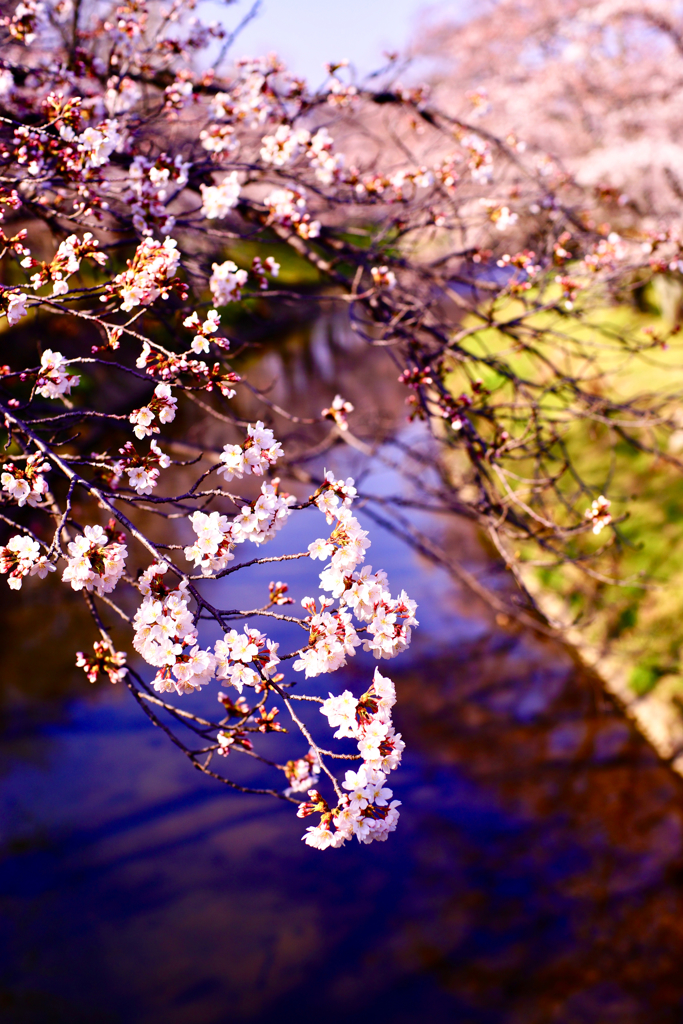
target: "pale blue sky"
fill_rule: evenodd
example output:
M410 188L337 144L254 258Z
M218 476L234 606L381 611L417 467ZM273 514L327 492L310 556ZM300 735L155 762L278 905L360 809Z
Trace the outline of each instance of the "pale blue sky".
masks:
M438 20L439 16L452 15L474 5L472 0L349 0L262 0L260 15L249 24L240 35L232 50L232 57L254 56L275 50L294 72L306 76L313 86L324 78L323 64L327 61L348 57L362 74L380 67L384 50L403 50L410 43L421 17ZM226 27L232 30L252 5L253 0L240 0L236 4L213 9L210 16L215 18L218 12Z

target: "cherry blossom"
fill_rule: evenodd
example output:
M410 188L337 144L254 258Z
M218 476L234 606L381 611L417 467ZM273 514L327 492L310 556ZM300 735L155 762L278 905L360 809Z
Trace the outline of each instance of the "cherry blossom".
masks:
M321 228L320 222L311 218L307 211L307 202L304 192L291 189L279 189L269 194L264 201L269 211L269 222L293 228L302 239L313 239L319 236Z
M152 400L145 406L132 412L129 419L134 428L135 436L141 440L146 437L159 432L159 427L153 422L156 416L161 424L171 423L175 418L177 407L177 399L173 396L171 386L165 382L156 386Z
M225 568L234 557L233 551L232 524L225 515L214 512L207 514L197 510L189 518L197 537L196 543L184 549L185 557L199 567L205 575L213 575Z
M238 173L234 170L217 186L201 186L202 202L202 214L208 219L222 219L226 217L230 210L236 206L239 199L241 189L238 179Z
M321 410L321 415L326 418L333 420L342 431L348 430L347 415L355 410L353 404L345 400L337 393L330 407Z
M228 260L220 265L215 263L212 266L212 274L210 280L210 287L215 304L220 306L239 300L241 293L241 289L247 281L248 275L247 271L238 268L232 260Z
M202 649L197 643L197 633L193 617L188 605L187 582L182 579L175 589L167 588L162 580L169 567L164 563L153 563L138 583L144 596L132 622L135 630L133 645L146 661L158 669L153 685L158 692L190 693L208 683L214 677L215 659L211 652Z
M62 354L46 348L42 355L40 369L36 383L36 389L38 394L45 398L56 399L64 395L69 395L72 387L78 386L81 377L68 373L65 369L67 362Z
M355 649L361 642L354 627L349 613L340 610L335 612L324 611L310 618L310 626L309 647L301 652L301 657L292 665L296 671L304 671L307 678L334 671L346 664L346 657L355 655Z
M129 485L140 495L151 494L158 481L160 469L167 469L171 463L170 457L161 450L157 442L152 438L149 452L145 454L139 454L130 441L119 450L123 458L114 463L114 483L125 472L128 476Z
M122 300L121 309L127 312L140 305L150 305L157 297L168 298L168 286L178 267L180 259L176 241L167 237L162 244L146 236L140 244L133 259L128 261L128 270L116 276L113 283L114 288Z
M3 490L11 500L16 502L18 506L22 507L26 504L35 507L43 500L48 490L47 482L42 474L49 471L50 465L41 454L36 453L27 457L24 469L16 463L10 462L4 464L0 479Z
M239 544L248 541L259 545L271 539L284 524L290 513L290 506L296 501L292 495L279 493L279 480L275 477L271 483L262 483L260 496L252 503L243 506L241 511L234 519L232 525L232 536L234 543Z
M206 319L202 322L195 311L183 321L183 326L198 332L191 344L192 351L197 354L210 352L210 338L218 331L220 324L220 315L215 309L211 309L207 312ZM220 346L224 348L230 347L226 339L220 339ZM214 340L218 343L219 339Z
M360 685L317 684L363 650L383 664L407 650L417 623L415 601L369 556L375 512L408 532L424 508L483 522L512 565L542 538L545 549L590 575L595 535L612 521L609 502L602 495L584 512L571 455L544 469L559 425L597 416L606 435L625 422L643 449L667 435L669 406L614 396L585 339L583 312L682 273L683 242L671 214L643 217L618 183L581 184L572 153L546 153L527 114L537 99L504 97L478 80L433 105L427 88L398 86L395 76L349 83L343 61L327 65L328 81L313 91L273 56L213 64L206 48L230 37L226 27L200 23L191 0L174 0L161 15L144 1L110 10L24 0L4 20L8 50L0 81L5 117L1 127L0 254L5 262L0 300L8 352L1 368L6 446L0 473L6 533L0 564L11 588L54 571L86 601L98 639L76 662L90 678L124 682L198 769L237 784L219 772L247 752L273 772L302 819L316 815L303 840L314 849L384 840L396 827L400 806L387 779L400 763L405 743L393 725L394 683L378 671ZM257 322L272 323L294 302L345 323L374 356L388 355L407 394L407 428L386 423L371 441L377 463L393 465L397 493L376 495L364 481L361 511L355 481L318 468L323 450L340 466L366 447L348 429L353 406L331 374L328 408L294 409L284 379L261 390L251 378ZM284 579L246 587L252 564L272 561L282 577L291 558L309 577L299 606ZM663 328L627 336L610 327L609 351L657 353L674 335ZM319 524L294 548L261 548L302 509ZM260 751L261 736L286 727L295 737L279 765ZM220 721L196 715L195 691L219 683ZM110 621L124 633L133 597L132 661L106 637ZM322 715L298 718L298 700L318 703ZM378 418L362 406L352 393L364 431ZM516 122L532 133L531 147L508 130ZM532 493L518 470L539 466ZM546 336L538 315L567 327ZM497 128L501 101L515 114ZM532 38L543 65L543 31ZM568 15L547 36L562 38ZM355 348L338 356L353 369ZM221 337L221 318L237 341ZM605 47L599 57L619 71ZM597 351L602 328L591 325ZM117 519L95 527L103 512Z
M217 469L218 475L229 481L236 477L240 479L247 474L262 475L265 470L283 456L283 450L280 443L275 438L272 430L265 427L261 420L254 424L249 424L247 428L247 439L243 445L225 445L219 461L223 464Z
M107 163L112 153L122 141L118 123L115 119L102 122L96 128L88 127L77 139L79 152L84 154L86 167L100 167Z
M23 578L28 575L38 575L41 579L45 578L48 572L55 571L56 567L45 556L40 554L40 546L37 541L24 535L14 535L8 542L6 546L0 548L0 573L8 575L8 586L15 591L21 589Z
M391 710L397 698L392 681L375 670L373 682L368 691L358 700L348 690L337 697L332 696L321 704L320 710L332 727L338 726L335 738L349 737L357 740L362 763L357 771L347 770L342 787L348 791L337 807L331 810L314 789L309 792L310 801L302 805L299 812L304 817L319 810L322 815L320 825L308 828L303 838L307 844L319 849L339 846L355 836L359 842L366 844L375 840L384 841L397 826L400 802L392 799L393 791L384 785L388 773L399 765L404 746L401 736L395 733L391 720Z
M74 590L94 591L100 595L107 594L114 590L125 570L125 561L127 554L127 547L122 541L123 535L115 533L113 520L106 530L100 526L85 526L83 534L68 544L68 561L62 575L63 580L70 583Z
M154 161L138 153L134 158L127 178L128 190L125 197L133 213L133 224L140 234L150 237L155 229L164 235L169 235L175 224L175 217L167 210L167 205L176 190L180 190L187 184L190 165L178 153L174 158L162 151Z
M76 666L83 669L90 683L95 683L101 673L105 673L112 684L120 682L124 679L128 671L126 664L126 652L115 651L110 641L95 641L93 647L94 655L87 655L80 651L77 654Z
M283 167L292 162L301 151L306 147L310 140L310 134L306 128L294 129L288 125L284 124L279 126L273 135L264 136L260 152L261 158L265 164L272 164L279 167Z
M254 628L247 628L241 633L231 630L215 643L214 651L216 662L216 677L227 681L241 693L245 685L253 687L258 686L261 678L266 679L275 677L280 660L277 653L279 645Z
M284 769L289 785L284 794L288 796L298 793L307 792L316 786L321 769L318 758L314 750L310 749L308 754L301 758L288 761Z
M7 306L6 315L10 326L14 326L20 320L27 315L28 310L26 304L29 297L24 293L15 291L7 293Z
M393 289L396 285L396 277L393 271L391 271L387 265L371 268L371 275L376 286L382 288Z
M593 501L590 508L585 511L585 517L592 525L592 532L597 535L608 525L612 522L612 516L609 510L611 505L610 501L601 494L598 498Z

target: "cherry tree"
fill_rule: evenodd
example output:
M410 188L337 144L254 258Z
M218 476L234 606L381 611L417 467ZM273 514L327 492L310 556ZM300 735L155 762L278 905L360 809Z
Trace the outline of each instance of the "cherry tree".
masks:
M678 138L678 111L681 100L681 64L683 56L683 6L676 0L495 0L479 5L475 16L426 29L415 49L431 56L435 64L434 89L441 102L493 132L518 132L525 142L555 156L585 185L612 190L615 198L637 209L641 217L654 215L678 222L682 186L678 169L683 154Z
M10 588L35 587L53 573L86 601L97 637L90 652L73 652L89 679L127 685L140 706L200 770L240 791L264 793L296 804L298 816L320 815L303 838L317 848L384 839L396 828L398 803L384 782L400 762L404 742L392 723L394 683L377 668L358 697L348 690L322 697L308 681L342 668L360 647L382 661L406 651L417 623L415 602L366 559L371 538L352 508L355 501L493 603L499 602L402 514L424 506L471 519L484 528L514 573L521 541L595 576L615 536L610 500L585 481L566 441L575 423L597 425L613 439L659 455L672 424L668 397L626 401L610 391L597 357L609 345L623 359L660 350L668 338L615 331L591 319L592 313L682 258L676 234L644 225L632 208L583 186L552 156L437 105L425 87L401 86L395 60L364 83L355 80L345 61L329 64L324 86L313 92L273 56L228 62L235 34L197 19L194 2L93 5L30 0L5 11L0 78L0 188L4 346L0 399L4 438L1 570ZM363 493L351 477L310 474L307 494L276 425L301 423L297 410L279 407L242 372L230 325L251 316L255 301L304 304L312 298L300 285L283 282L283 255L316 274L318 295L342 310L366 346L383 350L406 392L406 416L430 443L411 446L395 435L404 492L392 498ZM274 579L258 608L219 607L220 581L258 565L306 558L323 563L295 615L286 582ZM352 402L338 394L315 421L327 447L349 444L387 460L387 438L359 438ZM305 509L319 515L319 533L304 550L268 557L259 551ZM214 421L226 442L181 457L177 430L198 417ZM267 758L257 735L281 731L280 711L306 745L283 763ZM256 758L273 772L273 787L255 789L229 778L224 768L240 756ZM192 711L192 694L214 684L221 711L213 722ZM287 651L257 625L286 624L293 639ZM242 392L260 405L260 418L243 419L237 403ZM514 614L534 618L533 603L517 573L526 602ZM322 717L314 728L301 706L316 703ZM112 622L122 623L128 640L115 646ZM321 728L333 729L338 748L320 739ZM192 530L192 544L179 543L178 526ZM208 623L221 633L212 645L203 638ZM607 527L607 542L597 550L592 538ZM112 393L126 410L112 412ZM338 761L354 762L342 777Z

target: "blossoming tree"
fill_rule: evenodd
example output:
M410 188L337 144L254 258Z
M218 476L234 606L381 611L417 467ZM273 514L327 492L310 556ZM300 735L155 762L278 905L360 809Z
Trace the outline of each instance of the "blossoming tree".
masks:
M362 694L306 692L306 680L336 671L361 647L381 661L405 651L417 622L415 602L365 559L371 539L354 512L357 484L326 471L303 497L287 492L288 456L273 430L274 417L298 423L294 409L280 409L238 372L224 324L249 315L252 301L304 301L294 285L280 284L282 252L315 270L321 295L345 310L366 345L384 349L407 393L407 413L436 443L428 450L404 449L405 490L393 507L428 505L481 523L512 567L520 537L556 559L611 524L610 501L582 480L564 441L573 422L590 422L655 453L668 423L665 403L624 401L596 388L596 347L608 339L625 357L662 347L663 337L640 338L596 328L589 338L566 325L589 322L591 308L682 257L677 239L624 220L619 229L605 220L604 197L583 191L551 158L431 107L426 89L400 87L391 62L374 84L353 82L344 63L328 65L325 85L313 93L272 56L224 66L232 37L193 16L194 3L95 5L29 0L5 14L0 77L0 192L5 360L0 387L5 447L1 479L5 536L0 565L10 587L37 586L52 572L85 599L100 639L76 657L89 678L124 682L145 711L202 771L242 791L266 793L297 804L299 816L321 815L303 838L317 848L386 839L399 817L386 776L399 765L404 743L392 724L395 685L377 668ZM258 609L221 608L209 585L260 564L302 558L324 563L300 616L286 612L288 586L274 580ZM225 430L225 444L183 460L171 443L173 423L201 414ZM318 510L321 534L305 550L269 557L260 550L303 509ZM258 750L258 734L278 731L281 707L305 741L306 752L280 765ZM257 757L281 779L268 789L244 787L223 774L226 755ZM350 429L353 405L339 394L317 419L334 443L366 446ZM216 681L221 712L214 722L195 714L182 699ZM336 739L353 741L331 751L296 703L315 703ZM108 616L124 621L140 660L133 663L113 644ZM300 639L286 651L253 623L286 622ZM261 402L262 418L244 422L233 403L241 388ZM190 524L193 543L172 543L170 521ZM438 560L438 547L405 526L404 535ZM211 646L203 640L200 624L208 619L221 633ZM588 573L601 551L570 554ZM107 396L115 390L127 410L113 412ZM354 762L344 776L334 769L341 759Z

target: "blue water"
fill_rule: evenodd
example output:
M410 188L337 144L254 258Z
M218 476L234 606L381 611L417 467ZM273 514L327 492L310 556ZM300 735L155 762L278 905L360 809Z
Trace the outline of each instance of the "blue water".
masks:
M403 587L418 600L420 625L410 652L383 667L398 683L396 722L407 743L405 761L390 782L403 805L399 829L384 843L318 852L300 842L304 826L289 807L269 798L235 794L199 773L145 717L123 686L89 686L73 668L73 651L92 642L92 627L70 606L37 586L0 599L1 688L6 695L0 731L0 1022L10 1024L331 1024L414 1024L681 1024L683 1017L683 796L681 782L632 729L601 689L560 646L499 627L487 610L401 541L369 524L374 536L368 562L388 570L393 591ZM310 562L291 562L222 583L221 604L245 607L262 605L269 579L285 578L297 600L313 590ZM449 533L444 543L473 571L500 583L468 531L417 516L419 526ZM268 552L296 550L320 534L324 519L310 511L294 519ZM319 690L366 687L374 663L361 654L331 680L310 681ZM225 767L233 777L259 784L273 782L252 759L231 754ZM400 484L396 475L376 465L364 488L388 495ZM217 687L212 684L186 704L214 715ZM365 408L350 389L359 376L350 364L343 388L331 370L331 384ZM295 626L268 630L287 647ZM335 468L355 471L349 451Z
M6 716L0 798L4 836L0 864L1 937L0 1020L15 1022L124 1022L128 1024L215 1024L226 1022L388 1020L495 1024L677 1022L683 1021L683 906L681 786L561 649L493 629L483 615L458 613L464 602L444 577L387 535L373 551L420 600L422 627L413 653L391 664L399 687L398 723L408 743L407 759L394 777L395 794L404 802L399 829L386 843L320 853L301 843L302 822L272 799L232 794L196 771L143 716L123 687L102 687L81 698L21 707ZM361 685L372 665L361 658L334 679L336 687ZM240 777L260 778L250 760Z

